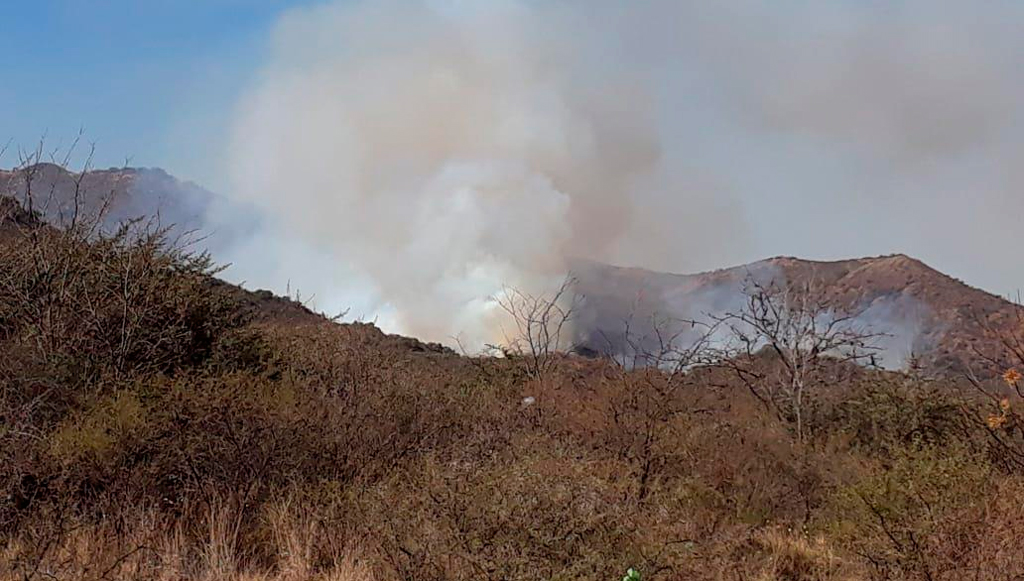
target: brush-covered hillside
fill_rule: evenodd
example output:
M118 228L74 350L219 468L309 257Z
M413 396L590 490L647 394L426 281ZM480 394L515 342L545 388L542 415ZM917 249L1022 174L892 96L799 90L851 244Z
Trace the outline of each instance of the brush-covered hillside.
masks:
M687 275L672 274L579 261L574 266L578 292L587 297L580 314L587 322L579 339L583 345L601 352L608 344L605 337L615 337L627 319L642 324L644 316L657 315L698 320L744 308L746 288L752 281L816 289L830 307L858 318L860 325L883 335L878 341L887 368L905 368L911 363L930 375L953 377L969 374L992 377L1011 364L1013 350L1003 340L1024 328L1024 309L1016 304L952 278L909 256L897 255L826 262L779 257L717 271Z
M58 163L32 163L10 170L0 170L0 195L31 202L32 208L42 218L50 222L70 222L75 214L101 214L103 226L110 229L127 220L142 218L172 227L176 235L201 227L203 214L216 198L214 194L196 184L182 181L157 168L138 168L126 167L101 170L71 171Z
M717 364L634 368L603 358L509 352L502 358L461 356L440 346L384 334L370 324L338 324L289 301L218 282L210 258L170 244L164 234L138 225L104 234L79 224L55 228L17 202L4 200L0 244L0 580L154 579L235 580L614 580L631 568L644 580L1005 580L1024 575L1024 447L1018 374L984 384L873 370L821 356L801 376L800 429L794 422L794 401L775 394L787 362L768 353Z

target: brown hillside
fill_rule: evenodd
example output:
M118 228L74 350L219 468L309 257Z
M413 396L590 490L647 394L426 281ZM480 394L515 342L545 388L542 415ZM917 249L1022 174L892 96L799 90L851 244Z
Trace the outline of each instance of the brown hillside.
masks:
M707 313L722 313L742 307L744 281L750 276L801 285L813 280L834 299L837 307L862 313L866 323L894 336L886 346L891 366L914 354L926 371L938 374L957 374L970 370L989 374L1001 368L1000 354L1006 352L995 336L1012 334L1020 328L1022 309L1010 302L948 276L909 256L897 255L826 262L780 256L746 265L695 274L673 274L580 261L572 266L582 292L587 298L578 326L579 342L592 349L604 351L627 319L638 320L653 315L695 319ZM160 169L121 168L87 172L80 181L80 206L89 214L108 202L103 224L110 230L122 221L142 216L157 216L160 224L174 226L176 234L202 227L201 216L215 195L197 185L176 179ZM15 171L0 171L0 195L23 200L31 180L35 208L43 220L53 223L67 220L74 208L77 175L53 164L40 164ZM257 317L290 323L320 317L298 305L263 292L253 293L219 282L236 293ZM7 215L0 238L10 232L12 223L33 219L15 204L7 203L0 211ZM218 232L221 241L227 233Z
M646 581L1006 580L1024 574L1020 497L1024 490L1024 397L999 384L989 397L948 380L832 365L819 367L798 429L784 407L768 406L727 368L704 367L677 374L558 354L538 373L528 357L464 357L361 324L337 325L283 299L217 282L206 256L177 251L158 235L96 236L54 228L5 201L8 238L0 246L0 581L129 579L319 581L618 579L631 567ZM727 303L729 285L666 275L663 300L693 297L706 304ZM855 280L851 263L826 268L830 280ZM638 274L604 267L619 292ZM706 276L721 282L737 274L723 271Z
M295 327L312 325L331 324L330 320L322 314L313 311L300 302L262 289L252 290L211 276L206 278L206 284L209 289L232 302L240 318L258 325L273 327ZM424 343L415 339L392 334L386 334L373 324L356 322L342 325L347 336L358 344L407 352L454 354L453 350L436 343ZM17 244L20 238L35 228L48 227L37 213L28 212L18 200L12 197L0 195L0 244ZM105 172L113 184L125 179L130 180L139 174L137 170L128 170L130 172L114 178L113 172ZM5 176L0 171L0 181ZM130 190L120 190L125 193Z
M927 371L938 374L961 373L969 370L990 373L1002 367L997 361L1002 350L996 335L1013 334L1023 319L1020 306L946 275L911 257L896 255L827 262L778 257L746 265L691 275L672 274L582 262L575 265L580 290L587 298L584 320L589 322L583 342L597 343L596 335L616 332L615 326L632 315L657 314L699 319L702 314L727 312L742 307L744 282L750 277L785 284L801 285L813 283L834 299L836 306L862 315L867 325L898 336L901 350L912 352Z
M208 191L194 184L176 179L160 169L138 168L116 168L90 171L82 175L50 163L43 163L13 170L0 170L0 195L25 200L27 193L31 190L34 210L51 223L68 221L74 212L77 191L79 210L84 215L95 215L103 208L104 226L110 228L125 220L143 217L152 218L181 232L200 227L202 214L214 196Z

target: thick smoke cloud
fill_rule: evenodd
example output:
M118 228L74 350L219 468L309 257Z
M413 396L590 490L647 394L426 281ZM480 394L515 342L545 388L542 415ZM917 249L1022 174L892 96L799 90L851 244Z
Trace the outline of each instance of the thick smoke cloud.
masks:
M391 308L397 329L436 341L462 334L470 345L495 339L492 298L505 284L538 293L564 276L569 255L608 261L639 243L661 250L683 246L688 235L658 198L683 202L677 209L698 215L709 211L743 231L740 215L727 210L720 191L691 180L671 180L656 111L654 87L614 53L608 55L604 37L577 20L579 7L554 8L515 2L477 4L401 2L339 4L294 14L281 24L265 78L243 104L234 141L236 192L265 212L274 235L297 238L327 255L326 273L302 273L302 284L320 286L324 275L343 268L370 282L382 308Z
M745 2L681 10L695 26L682 36L695 39L701 55L691 60L703 65L702 81L726 103L713 118L717 134L740 144L731 154L739 175L732 183L749 211L762 218L754 239L764 254L789 254L822 259L905 251L951 274L998 293L1012 292L1024 283L1014 232L1024 207L1024 175L1019 171L1024 154L1024 43L1018 31L1024 22L1024 4L1008 2L858 2L787 4ZM708 165L723 173L723 155L709 159Z
M286 279L329 309L351 306L357 314L379 314L391 329L442 341L461 333L470 343L491 340L493 305L486 300L505 284L541 291L561 278L571 259L580 258L688 273L780 254L825 259L903 251L997 293L1019 288L1023 272L1016 266L1016 221L1023 211L1024 44L1018 35L1024 9L1010 2L787 3L569 0L565 2L421 0L356 0L293 11L279 22L265 69L239 106L231 147L234 202L254 209L260 218L247 243L235 248L235 277L282 290Z

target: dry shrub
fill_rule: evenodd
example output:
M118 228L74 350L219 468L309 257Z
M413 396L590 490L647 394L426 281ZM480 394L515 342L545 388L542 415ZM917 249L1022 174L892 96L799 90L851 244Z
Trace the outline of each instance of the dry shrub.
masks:
M992 469L983 456L961 447L920 446L899 451L888 465L878 466L852 484L837 491L831 507L823 515L833 515L825 527L836 540L864 559L877 579L958 579L977 573L971 569L971 555L977 555L979 541L987 534L982 524L994 484Z
M939 383L908 375L893 373L860 374L848 382L838 385L814 402L811 418L811 429L825 437L841 437L846 445L869 456L886 456L904 449L921 445L946 446L968 443L979 445L978 438L981 434L970 423L965 415L965 406L972 407L978 405L975 401L964 399L963 393L952 380Z
M265 579L270 580L615 579L634 566L649 580L1006 579L1023 572L1021 477L984 424L963 420L977 410L945 381L927 384L908 376L836 368L803 404L803 439L726 369L639 369L557 353L545 355L543 378L524 372L519 360L460 357L435 345L383 334L370 324L340 325L315 317L248 323L255 300L243 307L211 279L208 259L174 249L159 233L88 236L43 227L22 215L19 236L0 244L0 579Z
M75 374L54 378L81 384L109 375L120 377L156 372L167 373L205 361L220 333L235 326L233 304L206 290L214 269L207 254L190 252L167 240L165 231L127 225L116 233L89 238L83 233L43 227L34 228L20 241L0 246L0 337L16 352L31 360L12 362L28 366L71 365Z
M764 568L757 578L762 581L838 581L852 578L841 560L825 538L819 537L812 539L776 529L768 529L755 534L751 542L767 556Z
M118 441L130 439L143 419L143 407L134 395L118 395L157 374L170 375L185 373L205 365L219 340L243 324L229 299L210 290L212 266L208 256L183 249L166 238L165 231L132 223L109 235L89 228L83 223L61 230L26 218L13 223L17 235L0 243L0 456L0 527L15 526L27 506L52 496L75 495L107 486L102 473L93 472L78 458L101 458L110 454Z
M358 550L334 552L327 557L316 557L315 547L320 536L325 534L314 516L282 506L270 511L266 525L275 532L267 545L260 548L265 564L257 564L253 551L239 546L237 508L223 502L208 506L199 519L189 522L169 518L155 510L134 509L100 523L78 522L52 542L41 543L29 530L6 544L0 551L0 580L57 579L66 580L123 579L179 581L184 580L207 581L372 581L377 578Z
M522 456L513 464L497 459L481 464L428 458L367 490L359 502L368 523L387 523L367 531L379 544L389 565L402 578L467 579L525 579L529 578L588 579L614 576L616 563L640 561L643 536L636 534L642 524L634 520L622 500L626 482L616 482L615 474L620 467L613 462L582 459L559 449L557 443L539 439L521 442L515 449Z

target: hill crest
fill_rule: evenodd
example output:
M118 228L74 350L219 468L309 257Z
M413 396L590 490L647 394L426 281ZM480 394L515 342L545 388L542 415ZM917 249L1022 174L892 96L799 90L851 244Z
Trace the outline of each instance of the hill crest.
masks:
M830 261L801 259L793 256L775 256L748 264L692 274L665 273L637 267L616 266L578 259L569 265L578 280L578 291L587 298L577 323L577 342L586 347L599 349L609 336L619 333L625 318L655 314L691 318L710 312L720 313L741 307L744 281L750 277L774 279L777 283L818 285L836 307L854 310L897 337L889 347L904 360L913 354L930 372L948 374L972 370L987 373L1000 371L1000 353L1006 349L997 339L1024 329L1024 315L1020 306L947 275L904 253ZM82 178L83 205L98 205L106 195L110 202L105 221L109 227L129 218L158 215L161 223L174 224L183 232L201 226L201 216L215 195L195 184L179 180L162 170L142 168L113 168L87 172ZM54 164L42 164L12 171L0 170L0 197L24 199L27 174L32 178L37 199L47 199L50 204L37 206L43 220L55 223L73 204L76 175ZM245 297L254 308L277 319L307 320L312 313L271 299L265 291ZM3 207L7 224L35 219L16 208Z
M580 339L585 346L600 350L600 342L620 331L615 327L627 319L655 315L699 320L702 315L734 312L743 306L745 282L751 278L789 285L814 285L833 306L864 318L871 327L893 336L887 348L890 366L901 367L912 357L929 372L940 374L980 373L988 375L1000 371L1002 346L997 338L1020 331L1024 313L1020 306L947 275L910 256L897 254L830 261L807 260L789 256L778 256L743 265L690 274L664 273L640 268L611 266L580 260L573 264L580 293L586 297Z

